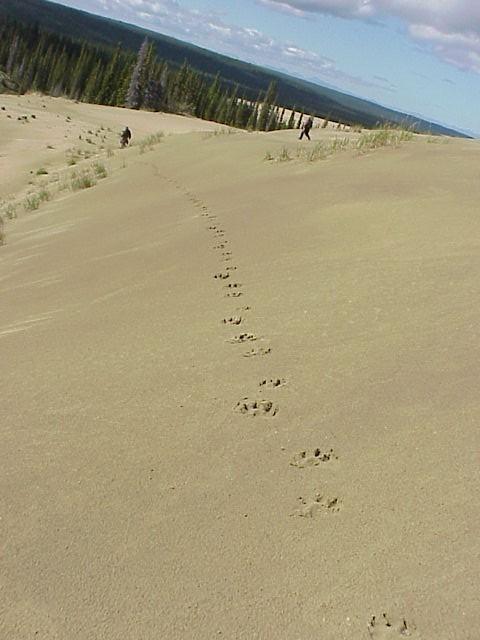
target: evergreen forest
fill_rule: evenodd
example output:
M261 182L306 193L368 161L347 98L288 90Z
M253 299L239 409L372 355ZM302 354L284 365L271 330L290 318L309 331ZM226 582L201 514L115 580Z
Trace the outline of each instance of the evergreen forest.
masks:
M119 44L114 48L98 46L46 31L38 27L7 21L0 26L0 68L17 84L20 92L35 91L55 96L64 96L74 100L105 105L169 112L193 116L244 129L267 131L301 126L303 113L296 119L294 111L285 119L285 110L276 105L277 95L276 81L272 81L265 93L260 93L256 101L249 99L239 91L239 86L226 85L218 76L213 77L195 70L185 62L181 67L174 67L156 56L154 45L146 37L137 53L126 50Z

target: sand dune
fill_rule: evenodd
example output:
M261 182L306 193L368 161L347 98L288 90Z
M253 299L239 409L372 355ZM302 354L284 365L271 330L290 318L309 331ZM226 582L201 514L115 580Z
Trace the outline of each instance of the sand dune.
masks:
M2 405L2 581L0 635L10 640L130 638L332 640L415 638L426 640L476 640L478 633L479 345L478 301L480 290L477 141L434 141L420 136L399 146L358 154L353 133L348 147L314 163L297 156L297 133L205 135L219 126L165 116L150 129L154 114L128 114L134 132L192 132L168 136L142 154L139 146L109 156L96 145L109 174L90 189L52 191L52 199L6 223L6 245L0 248L0 334ZM63 130L104 125L113 129L125 121L124 110L113 124L111 110L45 99L45 117L55 122L58 103L73 122L59 124L55 170L68 176L61 139ZM27 188L25 174L45 161L43 133L29 157L10 157L16 141L4 137L4 112L0 111L2 185L13 202ZM336 132L316 130L315 137L329 145ZM26 114L28 98L11 98ZM34 189L53 176L36 176ZM37 123L14 125L30 132ZM291 161L265 161L284 155ZM15 162L15 173L2 171Z

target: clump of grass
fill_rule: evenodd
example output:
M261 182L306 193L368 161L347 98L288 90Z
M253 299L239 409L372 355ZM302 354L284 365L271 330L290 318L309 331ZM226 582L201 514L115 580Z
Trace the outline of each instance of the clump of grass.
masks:
M38 209L41 203L41 201L38 195L36 194L32 194L28 196L27 196L23 204L25 211L33 211Z
M7 219L11 220L17 217L16 209L16 205L13 203L8 203L4 208L4 213L7 218Z
M153 150L154 146L162 141L164 137L164 133L160 131L154 134L152 134L145 138L141 140L139 144L140 148L140 153L144 153L147 151Z
M362 152L370 150L374 150L383 147L392 146L396 148L401 142L413 140L413 133L414 132L402 129L382 129L362 134L357 143L357 149Z
M53 146L49 144L49 145L46 146L47 149L52 150L54 149L54 146Z
M331 142L330 147L330 149L332 153L337 153L335 152L346 150L349 146L349 142L348 138L336 138Z
M279 162L286 162L292 160L292 158L287 147L282 147L282 148L279 154L278 159Z
M51 195L49 191L46 189L41 189L38 194L38 199L39 197L40 202L45 202L50 200L51 199Z
M84 170L78 173L73 171L71 178L71 189L74 191L90 188L96 185L96 179L88 170Z
M297 157L299 157L309 162L313 162L326 159L329 156L326 144L322 142L316 144L311 148L300 148L297 153Z
M238 131L234 129L226 127L221 127L223 128L218 128L214 130L207 132L206 131L203 135L203 139L209 139L213 137L221 136L226 135L234 135L238 133Z
M283 162L287 162L293 159L288 148L284 146L276 156L272 155L268 150L264 157L264 161Z
M100 162L96 162L92 164L92 168L95 176L99 179L103 179L107 177L108 174L106 168L104 164Z
M48 171L43 167L41 167L36 171L36 175L48 175Z
M308 162L313 162L321 160L324 160L338 152L346 150L349 146L350 143L348 138L336 138L329 143L323 142L316 143L313 147L299 147L297 151L297 157Z

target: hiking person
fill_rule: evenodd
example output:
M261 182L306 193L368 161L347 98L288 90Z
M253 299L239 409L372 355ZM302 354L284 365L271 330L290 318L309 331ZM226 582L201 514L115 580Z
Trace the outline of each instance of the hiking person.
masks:
M299 139L302 140L304 135L305 135L310 142L311 139L309 133L313 126L313 118L309 117L304 125L303 125L301 134L300 135Z
M132 135L130 130L127 125L121 135L120 141L121 145L122 149L123 148L129 145Z

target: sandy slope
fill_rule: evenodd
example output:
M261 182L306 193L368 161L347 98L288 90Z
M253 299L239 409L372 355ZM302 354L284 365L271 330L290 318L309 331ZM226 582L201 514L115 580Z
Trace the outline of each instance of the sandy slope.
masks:
M0 636L11 639L206 639L354 640L410 638L429 640L476 640L478 636L479 343L478 302L480 290L478 143L461 141L429 145L424 138L362 157L348 151L319 163L264 163L265 152L298 145L293 133L171 136L148 154L133 148L123 153L124 170L111 158L110 175L93 188L57 199L7 225L7 244L0 249L0 319L3 552ZM243 334L257 339L240 343L231 342ZM223 322L241 317L240 326Z

